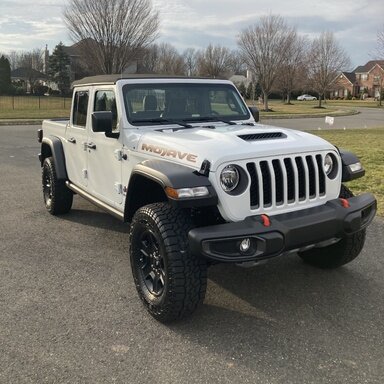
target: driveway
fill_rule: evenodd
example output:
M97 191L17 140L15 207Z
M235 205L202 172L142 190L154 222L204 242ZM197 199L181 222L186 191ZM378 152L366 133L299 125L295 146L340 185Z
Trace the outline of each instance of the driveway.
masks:
M334 117L334 121L333 125L325 124L325 117L317 118L301 118L279 119L262 119L261 123L265 124L294 129L304 130L327 129L344 129L367 128L375 128L384 126L384 109L366 108L358 108L359 114L348 116L344 116Z
M303 264L297 256L282 257L253 269L221 265L211 267L206 300L201 309L191 318L183 322L167 326L158 323L147 315L136 294L130 271L127 249L127 226L92 206L76 195L71 214L60 217L49 216L43 205L40 183L40 169L36 155L39 150L36 140L36 126L0 127L0 383L229 383L288 384L309 383L382 384L384 380L384 264L383 221L377 218L369 229L365 248L359 258L344 268L332 271L319 270Z

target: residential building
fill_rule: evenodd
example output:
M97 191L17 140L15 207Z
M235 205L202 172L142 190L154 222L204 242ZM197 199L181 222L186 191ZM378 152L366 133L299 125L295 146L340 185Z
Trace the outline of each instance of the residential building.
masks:
M330 94L330 98L346 98L350 97L363 98L370 97L375 98L379 98L381 92L382 92L384 84L384 60L372 60L362 66L358 66L353 72L343 72L337 76L333 83L332 90Z

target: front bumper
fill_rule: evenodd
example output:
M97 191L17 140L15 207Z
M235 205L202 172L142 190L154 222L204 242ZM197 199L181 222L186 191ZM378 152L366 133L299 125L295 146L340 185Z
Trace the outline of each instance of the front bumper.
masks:
M347 208L341 199L330 200L324 205L274 216L266 219L264 215L251 216L240 222L234 222L192 229L188 234L191 253L199 254L211 259L223 262L242 262L253 261L273 257L292 250L302 249L334 239L345 237L367 227L373 219L377 209L375 197L369 193L347 199L349 204ZM245 239L249 239L250 247L246 252L240 252L240 242Z

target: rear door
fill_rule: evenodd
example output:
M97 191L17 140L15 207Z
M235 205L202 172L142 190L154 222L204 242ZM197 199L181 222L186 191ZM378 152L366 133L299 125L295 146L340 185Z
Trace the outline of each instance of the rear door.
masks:
M88 189L91 194L110 205L117 205L121 204L123 199L122 181L122 148L121 137L117 138L107 138L103 132L94 132L91 125L89 130L88 139L88 166L89 180ZM111 111L113 118L113 132L119 133L118 118L118 111L115 92L113 88L96 88L93 95L91 111Z
M89 114L88 113L90 92L88 88L76 88L74 93L72 105L71 118L66 130L65 152L67 171L69 180L76 185L85 189L86 189L88 183L87 160L87 153L86 146L89 126L90 122L88 118Z

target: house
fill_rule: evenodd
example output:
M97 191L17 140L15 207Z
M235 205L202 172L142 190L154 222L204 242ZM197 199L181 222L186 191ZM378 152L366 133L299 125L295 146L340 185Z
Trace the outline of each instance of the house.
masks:
M46 85L47 75L32 68L25 67L21 67L11 71L11 82L18 84L23 87L25 92L32 93L34 87L41 85Z
M338 75L334 81L332 86L332 90L330 94L330 98L345 98L349 97L363 98L368 97L379 98L379 97L384 85L384 60L372 60L362 66L358 66L353 72L343 72Z

